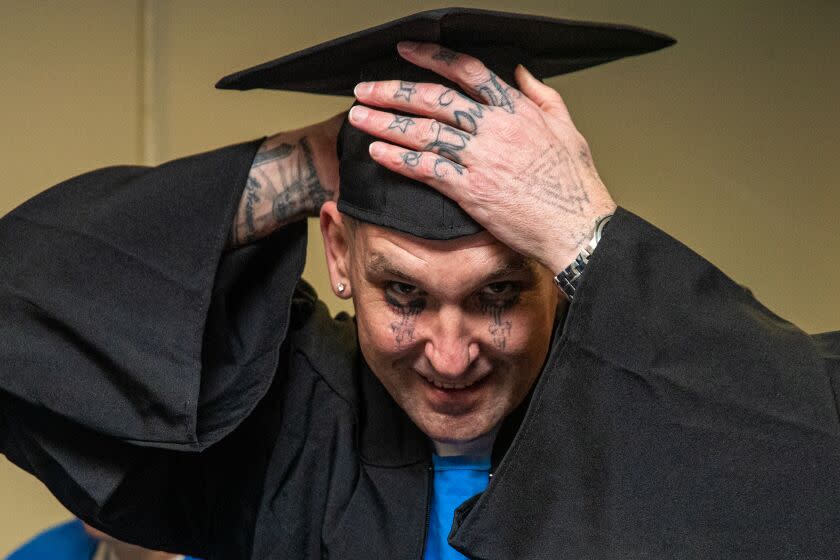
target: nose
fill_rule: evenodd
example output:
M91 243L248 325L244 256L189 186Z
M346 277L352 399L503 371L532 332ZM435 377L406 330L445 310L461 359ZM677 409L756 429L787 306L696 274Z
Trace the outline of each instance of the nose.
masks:
M463 314L459 309L442 307L437 314L437 320L428 326L431 328L424 349L426 357L437 374L455 379L460 375L467 371L478 355L478 344L472 338L466 326Z

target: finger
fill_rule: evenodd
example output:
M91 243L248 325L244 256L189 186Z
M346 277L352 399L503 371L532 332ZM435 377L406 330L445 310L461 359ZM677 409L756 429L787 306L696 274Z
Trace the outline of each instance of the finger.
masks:
M467 54L455 52L433 43L399 42L398 47L399 54L408 61L416 65L434 72L457 84L466 92L489 105L501 107L509 113L515 113L520 92L506 83L479 60Z
M554 89L546 85L531 74L524 66L520 64L515 68L515 76L520 91L544 111L557 117L571 122L571 118L567 108L560 94Z
M465 191L469 175L468 169L464 166L437 154L430 152L408 150L383 142L375 142L370 145L370 155L376 162L390 170L409 178L422 182L434 188L455 202L459 202L459 194Z
M459 164L465 164L465 159L468 155L468 146L475 137L464 131L432 119L397 115L357 105L351 109L349 116L351 124L362 131L382 139L413 150L428 151L445 157Z
M489 108L453 89L438 84L418 83L395 80L390 81L364 82L357 85L354 92L358 101L364 104L393 109L401 112L429 117L441 122L454 126L471 134L476 134Z

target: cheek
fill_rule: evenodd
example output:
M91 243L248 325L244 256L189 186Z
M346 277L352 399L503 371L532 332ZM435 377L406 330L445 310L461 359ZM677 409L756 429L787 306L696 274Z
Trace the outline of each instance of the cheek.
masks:
M417 341L416 322L417 317L396 313L386 305L374 305L367 308L365 312L359 313L358 308L356 318L360 345L367 360L375 363L391 362L401 357Z

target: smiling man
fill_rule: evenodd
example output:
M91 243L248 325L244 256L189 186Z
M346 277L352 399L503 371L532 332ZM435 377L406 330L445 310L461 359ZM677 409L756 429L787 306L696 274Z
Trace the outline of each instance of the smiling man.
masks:
M840 341L836 335L809 336L776 317L711 264L612 200L560 96L518 63L545 77L668 46L667 37L633 28L456 9L423 13L327 43L226 77L219 86L243 90L258 87L357 95L348 117L155 167L108 168L70 180L21 206L0 222L1 267L0 447L15 463L39 476L81 519L125 541L212 558L711 558L831 558L840 546L840 421L835 393L840 386ZM333 291L354 302L356 315L332 317L300 277L306 243L303 217L320 216Z

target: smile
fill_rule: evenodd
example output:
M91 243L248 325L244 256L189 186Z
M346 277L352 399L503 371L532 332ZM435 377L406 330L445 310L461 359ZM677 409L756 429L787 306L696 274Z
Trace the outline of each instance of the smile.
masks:
M429 384L431 384L440 389L451 390L456 390L465 389L470 387L481 381L483 378L474 380L469 383L444 383L431 378L430 377L422 376Z

